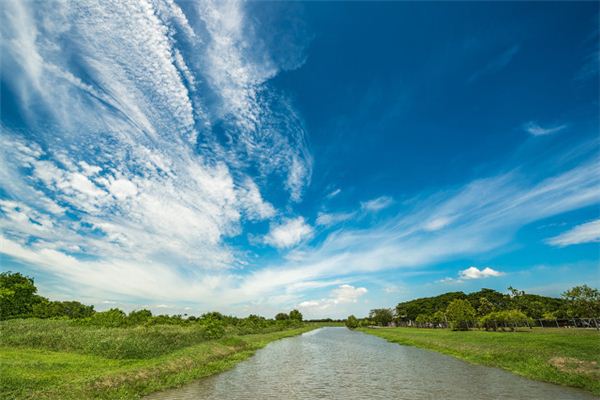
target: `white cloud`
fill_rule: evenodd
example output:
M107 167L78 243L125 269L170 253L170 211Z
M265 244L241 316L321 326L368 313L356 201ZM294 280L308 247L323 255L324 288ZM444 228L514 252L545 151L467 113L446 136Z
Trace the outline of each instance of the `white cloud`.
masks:
M272 224L269 233L265 236L264 241L268 244L278 248L288 248L298 244L303 241L309 238L313 235L313 230L311 226L306 223L303 217L296 217L298 218L284 220L281 224Z
M250 219L265 219L273 217L276 212L272 204L264 200L257 185L248 176L244 182L242 187L239 191L239 196L242 209L247 213Z
M491 277L496 277L504 275L504 273L493 269L489 267L486 267L481 270L474 266L468 268L459 272L459 278L468 280L473 279L479 279Z
M453 219L452 217L444 216L440 216L430 220L425 223L424 228L427 231L436 231L442 229L447 226L451 223Z
M552 245L562 247L576 244L600 242L600 219L582 224L575 227L570 230L546 241Z
M393 202L393 198L386 196L382 196L365 202L361 202L361 208L367 211L376 212L383 209L389 207Z
M349 220L355 216L355 213L351 212L347 213L327 213L319 212L316 221L316 225L326 226L330 226Z
M357 303L358 299L369 291L363 287L355 287L347 284L343 284L331 291L329 297L317 300L307 300L298 304L299 309L312 310L324 310L331 309L341 304Z
M534 136L542 136L554 134L567 128L566 124L545 128L541 127L536 121L531 121L524 124L523 129L530 134Z
M332 191L325 196L328 199L330 199L335 197L341 193L341 189L340 188L336 188L336 189Z

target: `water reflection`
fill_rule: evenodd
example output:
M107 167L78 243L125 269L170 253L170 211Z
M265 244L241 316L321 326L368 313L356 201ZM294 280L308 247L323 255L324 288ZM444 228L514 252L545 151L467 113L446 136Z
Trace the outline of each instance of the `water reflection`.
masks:
M257 352L255 356L226 372L194 383L179 389L153 394L146 399L193 400L314 399L454 399L458 400L473 399L596 399L590 393L525 379L498 369L472 365L437 353L390 343L376 337L342 328L324 328L296 337L278 341Z

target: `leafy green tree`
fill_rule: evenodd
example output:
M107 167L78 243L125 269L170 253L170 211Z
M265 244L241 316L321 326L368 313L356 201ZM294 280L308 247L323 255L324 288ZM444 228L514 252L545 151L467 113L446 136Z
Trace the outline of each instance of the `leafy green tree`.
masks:
M567 302L567 313L569 317L580 318L594 318L600 316L600 290L585 285L581 285L572 288L563 293L562 296Z
M374 309L370 311L369 315L369 319L374 321L376 325L382 326L386 326L393 321L393 313L391 309L387 308L382 308L380 309Z
M41 301L42 297L36 295L37 289L34 284L34 280L19 273L6 272L0 273L0 321L11 318L26 317L30 316L33 310L33 306Z
M291 319L290 318L290 316L288 314L284 313L279 313L275 316L275 320L282 321Z
M91 317L94 313L94 307L85 305L77 301L50 301L45 298L40 298L39 302L33 305L32 310L32 316L38 318L46 318L65 317L73 319L78 319Z
M493 330L509 328L512 332L517 327L526 326L530 326L532 321L526 314L518 310L504 310L502 311L492 312L480 318L479 322L481 327L487 330Z
M130 312L127 318L127 321L129 325L141 325L147 323L152 317L152 313L150 310L144 309L140 309L142 310L135 310Z
M415 320L416 323L420 326L422 326L431 323L431 317L425 314L419 314Z
M476 314L475 310L468 301L459 299L458 299L451 302L446 310L446 316L450 324L451 330L468 330L470 326L472 326L475 319Z
M433 315L432 314L431 321L434 325L434 327L437 327L437 325L442 324L446 322L446 317L444 312L442 311L436 311Z
M495 305L485 297L483 297L479 299L479 306L477 309L478 314L482 316L490 313L495 311L496 309Z
M346 319L345 324L349 329L354 329L358 327L359 326L359 322L357 318L353 315L351 315Z
M299 310L295 309L291 311L290 310L289 317L292 320L298 321L302 321L303 320L303 316Z

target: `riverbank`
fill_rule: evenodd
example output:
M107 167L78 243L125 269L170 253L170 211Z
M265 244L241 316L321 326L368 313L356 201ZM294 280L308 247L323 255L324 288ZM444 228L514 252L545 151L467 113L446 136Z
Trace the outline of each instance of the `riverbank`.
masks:
M139 328L106 329L93 331L82 327L79 332L62 321L41 321L38 331L22 331L16 339L27 343L32 335L45 340L31 341L32 345L14 345L15 335L12 329L19 323L14 321L6 321L0 327L0 398L27 399L134 399L153 392L182 385L191 381L221 372L250 357L257 350L276 340L297 335L320 327L325 324L306 323L299 327L272 332L239 336L229 336L216 340L199 340L193 344L194 331L179 328L157 327L149 333ZM86 348L78 343L70 344L72 348L64 349L66 340L60 337L61 329L66 337L100 336L104 339L94 340L94 347ZM43 335L44 328L54 328L54 332ZM157 343L163 343L163 347L157 347Z
M391 342L432 350L477 364L504 369L527 378L584 389L600 396L600 333L594 330L572 329L536 329L517 332L455 331L441 329L395 328L361 328L360 331L381 337Z

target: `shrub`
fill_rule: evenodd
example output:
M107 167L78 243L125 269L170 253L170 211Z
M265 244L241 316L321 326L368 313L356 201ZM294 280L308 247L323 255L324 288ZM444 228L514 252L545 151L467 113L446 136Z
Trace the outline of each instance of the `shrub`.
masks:
M291 320L302 321L303 319L303 315L297 310L295 309L291 311L290 310L289 317Z
M446 312L446 316L450 324L451 330L468 330L472 326L475 319L476 312L469 302L465 300L458 299L451 302L448 306Z
M345 324L349 329L354 329L358 327L359 326L359 322L357 318L353 315L351 315L346 319Z
M290 318L288 314L284 313L279 313L275 316L275 320L281 321L284 320L288 320Z
M93 316L86 321L91 325L106 327L124 327L127 323L126 314L122 310L115 308L109 310L95 313Z
M524 313L518 310L509 310L507 311L501 311L489 313L480 319L479 323L481 327L487 330L493 330L495 331L499 328L503 329L508 328L513 332L516 327L525 326L529 326L531 319Z

